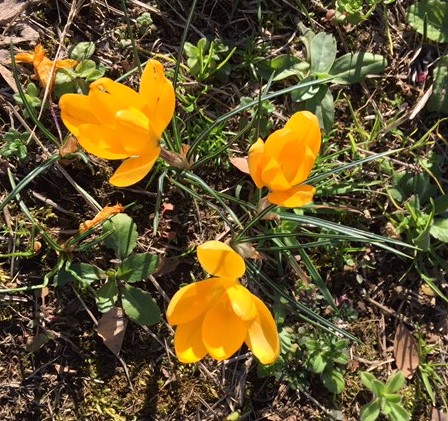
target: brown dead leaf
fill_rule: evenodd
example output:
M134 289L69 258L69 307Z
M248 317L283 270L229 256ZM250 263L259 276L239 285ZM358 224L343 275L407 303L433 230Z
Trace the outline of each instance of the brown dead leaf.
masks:
M441 410L433 407L431 417L431 421L448 421L448 417L446 413L445 413Z
M0 65L0 75L6 82L15 93L17 93L18 92L16 84L13 76L11 71L1 64Z
M237 168L237 169L246 174L250 174L249 170L248 161L247 157L231 157L230 160L231 164Z
M412 378L419 365L419 356L417 343L411 332L402 324L397 327L394 340L394 355L398 369L402 371L406 378Z
M118 307L112 307L108 312L104 313L99 321L97 331L99 336L103 339L104 343L114 355L118 355L121 349L127 325L127 319L124 315L122 309Z
M1 2L0 13L0 25L5 25L9 23L19 14L24 10L27 4L27 1L11 0L4 0Z

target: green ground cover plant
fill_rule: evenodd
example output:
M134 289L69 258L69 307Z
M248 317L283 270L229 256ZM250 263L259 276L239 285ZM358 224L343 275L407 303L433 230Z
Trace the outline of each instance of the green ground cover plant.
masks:
M32 43L10 40L1 69L9 85L2 97L0 164L2 226L0 260L1 359L0 415L5 419L229 419L362 419L423 420L447 415L446 400L447 284L446 120L443 107L424 110L425 86L414 86L406 77L411 48L398 25L410 25L425 39L429 23L441 17L423 13L423 32L410 21L424 6L389 2L335 2L334 7L346 20L335 27L318 3L210 2L196 0L187 5L162 1L149 5L131 0L113 4L76 1L45 11L39 4L22 11L24 19L41 19L58 27L50 39L43 33ZM432 101L446 89L443 50L437 67L427 77L434 81ZM403 337L400 322L410 328Z

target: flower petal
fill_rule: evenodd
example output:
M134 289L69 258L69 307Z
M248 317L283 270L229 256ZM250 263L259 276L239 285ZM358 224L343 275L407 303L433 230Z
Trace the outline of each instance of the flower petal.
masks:
M246 321L250 321L254 320L257 314L256 306L253 300L253 294L250 292L243 286L239 284L237 284L228 288L227 288L225 292L229 300L231 306L234 312L241 320Z
M128 158L119 166L109 181L113 185L120 187L124 187L129 186L138 182L144 178L152 168L160 153L160 146L147 154L137 157Z
M226 278L238 278L242 276L246 270L244 259L229 246L226 244L219 241L208 241L197 247L197 256L200 263L206 272L214 276Z
M62 60L57 60L55 66L57 69L64 68L72 68L74 67L79 63L75 60L69 59L66 59Z
M303 143L307 145L311 150L314 155L317 156L319 152L321 144L321 133L319 123L317 116L312 113L308 111L301 111L294 114L289 120L284 127L296 132L300 132L300 136Z
M65 94L60 98L59 105L61 112L61 117L66 127L76 136L78 136L80 125L88 123L89 124L97 124L98 120L94 115L90 106L90 102L87 96L78 94Z
M249 171L252 178L254 182L258 188L262 188L264 185L262 178L262 172L263 166L262 166L264 159L264 143L262 139L258 139L250 148L248 154L248 161Z
M160 138L163 132L173 117L175 105L175 93L171 82L165 76L162 64L155 60L149 60L145 68L141 78L140 88L139 92L141 97L145 102L143 110L150 120L153 126L155 131Z
M247 334L247 325L233 312L228 299L226 298L216 302L205 315L202 325L202 334L203 342L209 354L216 360L222 360L230 358L241 346Z
M78 133L74 133L78 138L79 144L88 152L101 158L108 159L123 159L129 157L129 153L121 146L122 137L126 135L103 125L93 124L82 124L74 128ZM64 123L70 128L69 124L64 119Z
M178 325L187 323L200 316L208 310L214 301L221 298L227 288L237 283L237 281L232 279L212 278L206 280L195 282L183 287L175 293L170 302L166 311L167 320L170 325Z
M94 110L96 116L101 122L107 126L113 126L115 122L115 114L119 111L129 109L131 106L141 110L145 104L143 100L139 94L130 88L120 83L115 82L108 78L101 78L90 84L89 98L92 110Z
M286 190L291 188L291 184L285 176L283 172L284 167L284 163L279 161L276 158L270 157L264 162L264 167L262 171L262 177L264 185L268 186L272 190Z
M278 358L280 351L280 347L279 338L276 325L272 315L265 304L257 297L253 295L253 299L257 309L257 316L254 322L250 325L245 342L251 350L255 356L259 359L262 364L269 364L274 362Z
M14 58L16 63L33 63L34 59L34 54L32 53L19 53L14 56Z
M288 190L282 191L278 191L270 192L267 197L268 201L273 204L284 207L291 208L301 207L312 202L315 191L315 188L309 185L302 185L296 186Z
M180 325L176 329L174 341L175 350L177 358L183 363L193 363L199 361L207 354L207 350L203 342L201 326L203 322L203 318L198 318L189 323Z

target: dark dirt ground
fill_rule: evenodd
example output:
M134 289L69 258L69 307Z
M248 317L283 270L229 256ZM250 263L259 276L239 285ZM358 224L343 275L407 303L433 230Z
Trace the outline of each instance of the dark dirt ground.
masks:
M408 271L409 263L387 252L368 247L351 255L356 264L350 266L318 252L314 256L334 296L347 297L350 307L359 312L357 320L341 326L361 341L350 345L350 362L345 373L346 389L336 398L323 388L318 377L306 371L308 389L295 391L285 380L257 377L257 363L243 351L229 362L218 363L208 359L195 365L181 365L175 359L172 346L172 330L165 322L146 328L129 323L119 360L106 348L96 332L94 319L98 317L94 304L69 286L0 298L0 420L224 420L238 410L242 420L327 420L339 410L343 420L357 420L360 408L372 398L359 381L358 370L369 370L384 380L394 371L393 343L397 322L403 318L418 329L423 339L436 347L430 358L439 363L446 363L448 334L447 305L437 298L422 294L420 277L414 270ZM220 1L200 0L197 6L187 40L194 43L202 36L217 36L241 50L252 39L265 46L266 54L301 50L296 41L298 20L335 35L341 52L362 50L383 54L390 62L385 74L361 84L343 88L336 105L336 126L332 138L336 148L348 144L347 133L353 126L353 116L343 98L348 98L367 132L373 126L367 117L378 109L385 117L395 110L391 98L400 97L412 108L421 97L423 88L412 85L408 79L411 58L420 40L405 25L405 14L410 2L400 0L385 13L393 43L391 53L385 34L382 7L366 22L354 27L336 27L324 19L327 11L316 2L224 0ZM164 202L176 206L164 214L157 235L152 234L152 223L156 183L143 192L144 183L132 189L115 189L106 182L111 173L109 163L93 158L95 178L86 173L84 164L76 162L66 167L66 171L102 204L139 202L129 212L139 227L139 250L162 252L167 260L164 274L146 287L153 292L162 308L167 308L163 292L171 297L181 282L189 282L198 269L192 252L179 256L201 242L222 233L222 225L206 206L192 202L173 187L166 191ZM77 3L78 12L68 19L74 4L66 1L29 1L14 17L0 22L1 63L7 67L10 36L17 50L30 50L39 41L52 53L62 40L64 49L81 41L93 41L96 46L94 59L107 67L107 77L117 78L134 66L132 49L121 45L120 34L128 30L121 2L96 0ZM93 216L93 212L57 169L52 169L32 183L22 196L36 217L62 242L82 221ZM145 59L155 53L176 57L191 2L159 0L149 3L129 0L128 12L132 23L143 12L149 11L153 19L151 30L137 36L138 53ZM371 196L347 193L330 204L353 210L337 220L348 225L383 233L387 223L387 198L373 190ZM40 282L43 275L56 263L57 255L45 245L38 255L28 258L2 259L0 266L2 287L21 286ZM259 87L244 68L234 72L228 84L216 84L206 96L201 97L202 104L212 118L235 107L242 96L254 96ZM12 227L15 236L2 232L2 253L6 253L12 241L19 250L27 247L30 225L22 219L19 206L12 201L0 217L1 225ZM416 375L403 391L407 409L412 409L412 420L427 421L431 419L432 402L422 392L421 380ZM2 82L0 89L1 132L5 133L13 123L20 128L10 86ZM219 190L239 181L242 175L229 165L220 177L224 186L219 186L213 166L200 168L198 174ZM33 145L29 163L13 164L13 173L20 180L45 158L38 145ZM421 113L413 121L405 121L400 128L404 133L423 132L433 124L432 117ZM94 258L97 265L107 264L111 252L101 248L78 256L82 262ZM396 147L399 137L382 136L370 149L377 152ZM11 188L5 171L9 164L2 160L0 164L0 183L2 198ZM325 306L312 293L301 298L325 315ZM288 115L294 107L286 96L277 99L276 106ZM400 158L401 170L413 169L413 155L404 153ZM50 199L69 212L63 213L37 199L35 192ZM179 106L177 112L186 120L195 118L195 113L187 113ZM443 138L447 131L446 121L434 136ZM442 367L439 372L446 386L448 381L447 369ZM185 84L193 95L197 88L191 79ZM375 178L368 168L360 177ZM292 316L293 326L304 324ZM439 273L442 289L445 273ZM358 275L364 278L362 286L357 280ZM24 28L29 32L21 42Z

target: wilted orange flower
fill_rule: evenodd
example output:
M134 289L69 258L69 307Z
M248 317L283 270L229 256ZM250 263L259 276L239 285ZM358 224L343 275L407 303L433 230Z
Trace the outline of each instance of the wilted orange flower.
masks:
M245 342L257 358L265 365L276 361L280 351L279 340L275 322L268 308L261 300L240 284L238 279L245 273L245 264L243 258L227 245L218 241L208 241L197 248L198 259L203 268L215 277L190 284L180 289L173 297L167 309L167 319L170 324L177 326L174 341L175 351L179 360L184 363L192 363L198 361L208 354L217 361L230 358Z
M32 63L34 67L35 73L42 87L45 88L49 85L49 89L52 89L54 82L57 69L66 68L74 68L78 63L77 61L71 59L57 60L55 62L46 57L46 53L41 44L37 44L33 53L19 53L15 55L15 61L18 63Z
M124 207L119 204L112 206L106 206L100 211L97 214L92 220L86 220L80 224L78 233L80 234L88 230L96 225L100 223L109 217L116 214L124 212Z
M272 133L265 142L260 138L251 146L248 156L249 171L252 178L259 189L266 185L270 191L266 199L273 204L285 207L300 207L311 202L315 191L314 187L302 183L307 179L316 160L321 144L321 134L317 117L308 111L296 112L286 124L285 127Z
M143 179L153 166L161 151L160 141L163 132L172 118L174 112L175 100L174 88L171 83L165 76L162 64L155 60L150 60L146 66L141 78L140 88L138 93L126 86L106 78L98 79L90 85L89 95L71 94L63 95L60 100L61 116L65 125L78 139L80 145L90 153L104 159L125 159L110 179L110 183L116 186L121 187L132 185Z

